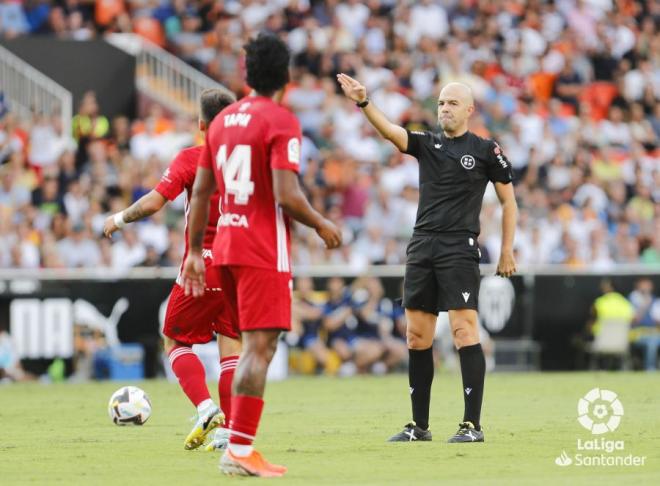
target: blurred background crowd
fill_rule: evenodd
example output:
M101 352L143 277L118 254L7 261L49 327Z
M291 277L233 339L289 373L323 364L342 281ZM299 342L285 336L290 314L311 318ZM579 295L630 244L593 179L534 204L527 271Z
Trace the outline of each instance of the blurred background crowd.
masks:
M371 98L392 121L411 129L436 129L436 97L445 82L464 81L473 87L478 108L470 128L479 135L497 139L514 168L520 217L515 246L519 264L564 264L605 270L619 263L660 264L660 1L572 0L541 1L461 0L398 2L389 0L301 1L64 0L60 1L7 1L0 3L0 36L6 38L29 34L51 34L70 39L90 39L111 32L135 32L166 48L242 96L250 89L244 84L241 48L247 37L263 29L285 37L293 53L292 81L283 100L299 117L304 131L300 177L312 202L343 227L345 246L339 251L327 253L314 233L298 225L292 245L295 263L345 265L357 273L371 264L400 264L405 262L405 247L413 229L418 198L417 161L400 154L369 127L360 111L341 95L334 74L345 71L367 85ZM105 216L122 209L153 188L178 149L201 142L194 120L173 116L155 104L141 119L106 118L91 91L78 106L71 133L63 133L59 121L36 115L30 119L18 119L0 95L0 267L39 268L180 265L183 245L183 205L181 199L146 222L130 225L110 242L100 234ZM491 188L485 197L480 241L484 263L497 261L499 250L499 206Z

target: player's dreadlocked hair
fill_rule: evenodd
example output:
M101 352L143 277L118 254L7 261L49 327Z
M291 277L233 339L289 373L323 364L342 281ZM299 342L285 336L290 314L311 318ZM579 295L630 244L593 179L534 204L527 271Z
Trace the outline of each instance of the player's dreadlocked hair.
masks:
M282 40L273 34L261 33L256 39L252 39L244 46L246 54L247 84L261 95L269 96L285 86L289 80L289 67L290 53L288 48Z
M236 101L235 97L231 94L216 88L209 88L202 91L200 98L200 118L208 125L214 119L216 115L226 107Z

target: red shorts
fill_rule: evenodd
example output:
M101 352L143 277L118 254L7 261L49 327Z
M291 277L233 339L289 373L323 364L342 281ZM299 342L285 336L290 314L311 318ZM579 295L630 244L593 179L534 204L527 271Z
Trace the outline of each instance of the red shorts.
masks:
M234 329L227 313L228 311L224 294L220 289L222 288L210 260L205 259L206 266L206 289L204 295L197 298L185 295L183 287L177 284L174 285L170 294L166 312L163 334L172 339L188 345L209 343L214 337L214 332L233 339L238 339L239 335Z
M260 268L240 266L228 266L222 265L214 267L218 273L227 309L227 315L235 327L241 331L276 329L287 331L291 329L292 278L290 273L284 273Z

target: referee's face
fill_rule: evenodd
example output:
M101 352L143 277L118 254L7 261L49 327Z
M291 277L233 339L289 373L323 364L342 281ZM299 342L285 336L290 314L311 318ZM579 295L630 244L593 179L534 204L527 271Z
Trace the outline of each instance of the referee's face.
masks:
M448 83L442 90L438 99L438 122L443 131L449 135L459 135L467 130L467 122L474 110L474 106L471 92L469 87L461 83Z

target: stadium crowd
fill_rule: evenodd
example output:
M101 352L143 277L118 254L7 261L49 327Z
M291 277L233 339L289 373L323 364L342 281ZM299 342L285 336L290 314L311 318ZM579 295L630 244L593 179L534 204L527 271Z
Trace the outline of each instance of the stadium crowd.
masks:
M294 260L299 264L343 264L358 272L370 264L401 264L413 226L418 196L417 168L414 159L399 154L371 130L358 109L341 95L333 76L341 70L355 76L367 86L374 101L391 120L411 129L435 128L435 100L442 85L451 80L471 84L478 107L470 128L478 134L498 140L515 170L521 220L516 236L517 259L521 265L553 263L608 268L617 263L660 263L660 42L658 2L561 0L553 2L475 1L412 2L370 1L325 2L248 0L219 2L77 1L58 2L3 2L0 6L0 35L6 37L39 32L82 40L111 31L133 31L150 38L227 85L240 96L248 92L241 78L241 45L250 34L265 29L285 36L293 53L293 79L284 101L298 115L305 133L300 176L314 204L343 226L345 247L338 252L326 252L312 232L298 226L293 243ZM183 239L182 201L144 223L131 225L111 243L100 235L105 216L129 204L153 187L178 148L199 142L194 120L169 115L156 105L140 119L104 118L92 92L81 101L72 134L63 133L58 120L35 115L33 119L16 119L8 102L0 101L0 267L124 267L180 264ZM493 190L485 197L480 241L484 263L498 260L499 222Z

